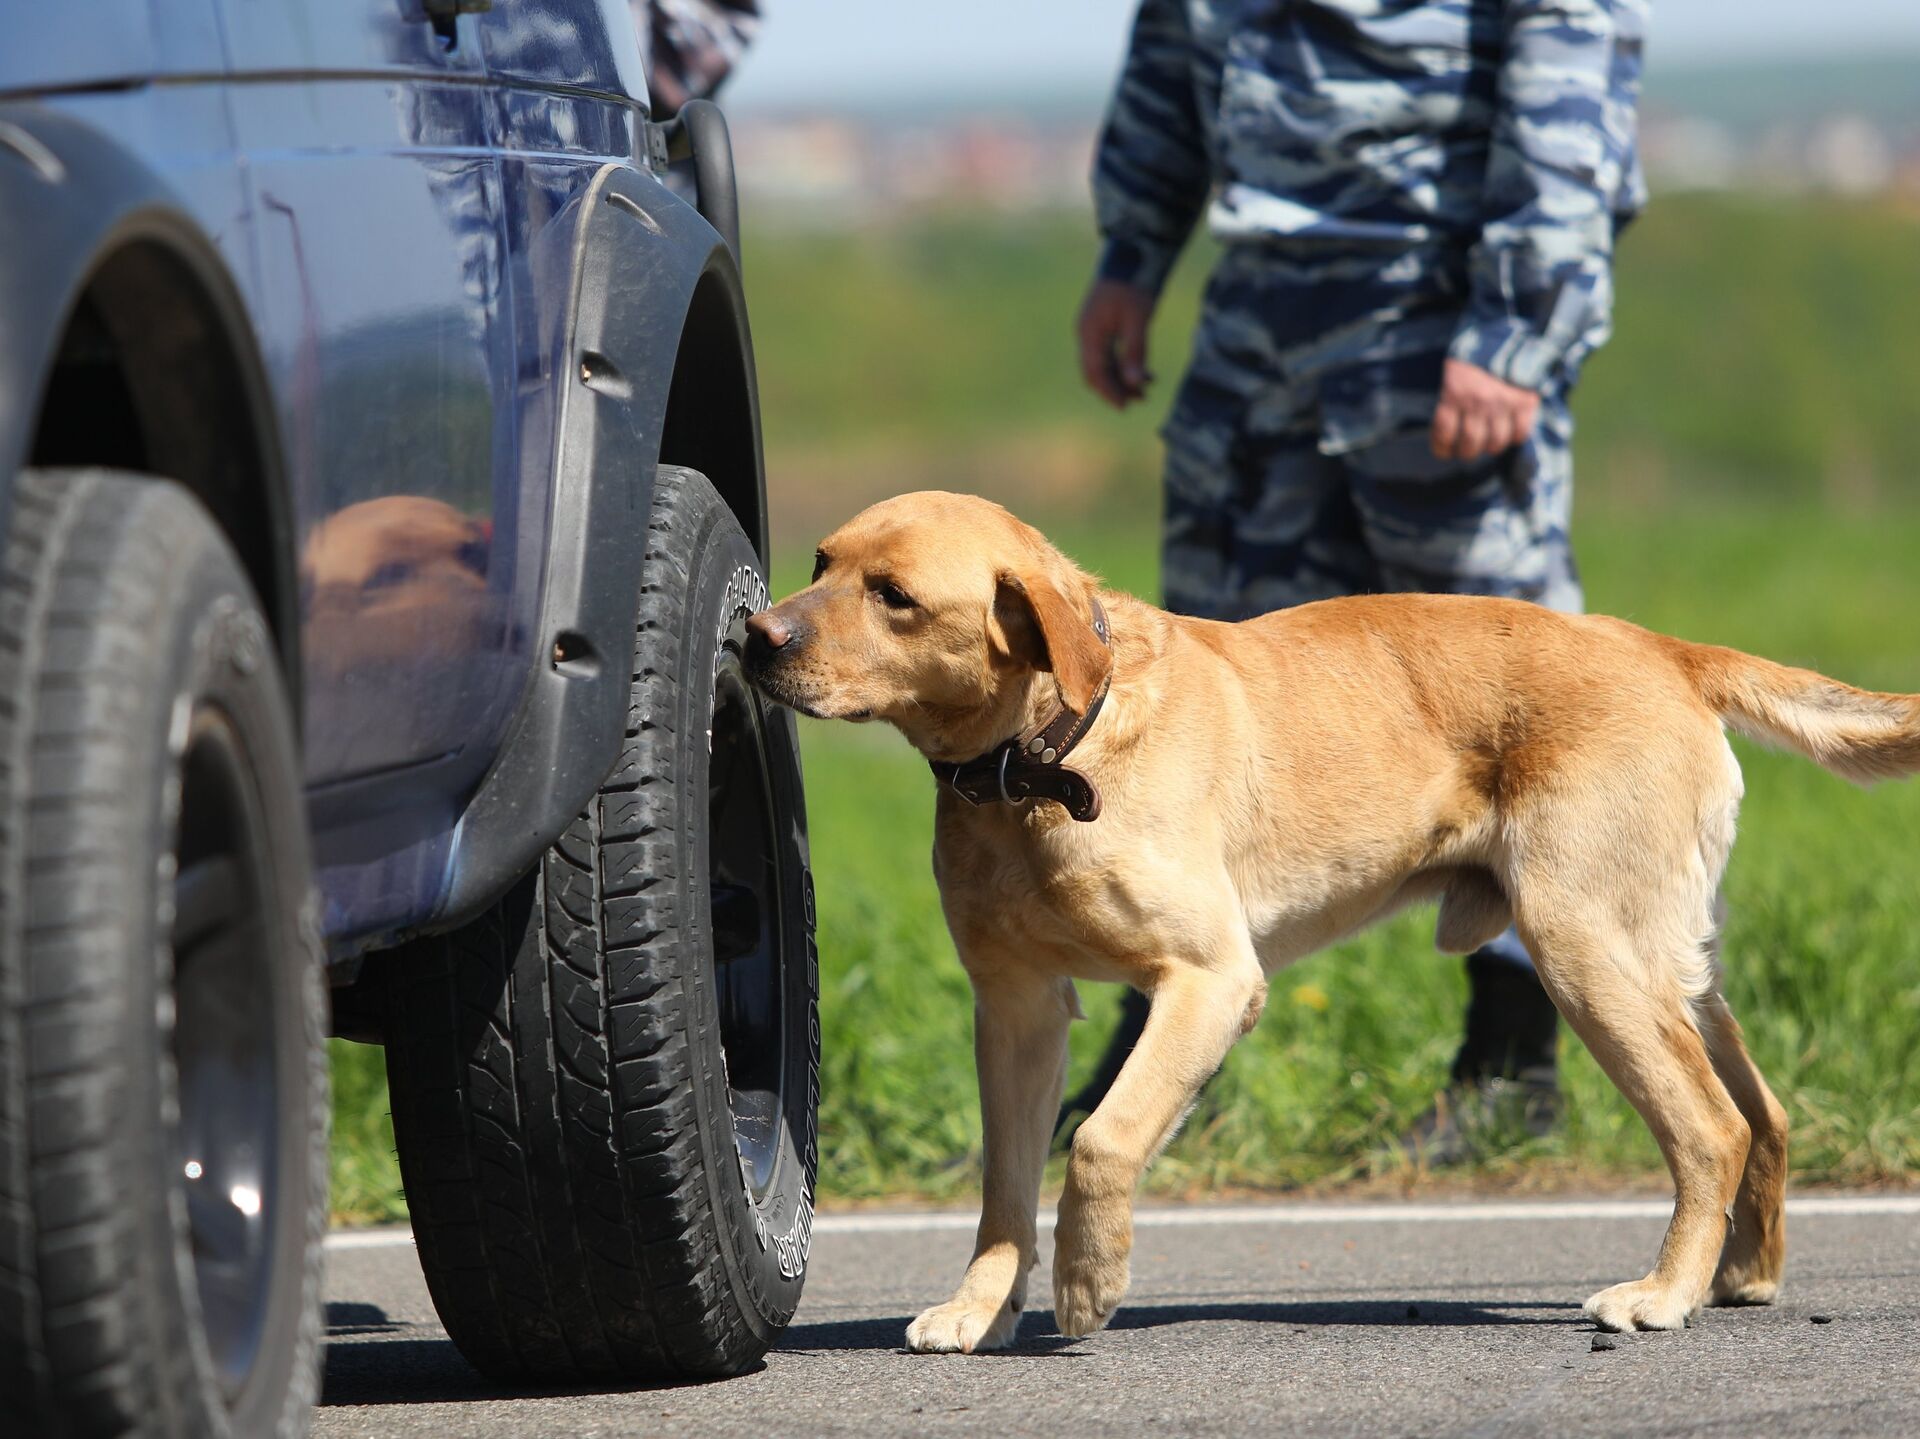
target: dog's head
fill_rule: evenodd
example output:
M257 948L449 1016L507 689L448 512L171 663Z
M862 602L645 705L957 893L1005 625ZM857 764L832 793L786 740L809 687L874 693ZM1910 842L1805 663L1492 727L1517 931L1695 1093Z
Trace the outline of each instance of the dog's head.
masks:
M868 508L820 543L812 584L749 620L746 657L749 674L767 697L816 717L890 721L930 758L964 758L989 748L1026 724L1040 674L1052 677L1049 694L1082 713L1111 668L1111 656L1092 626L1092 581L1031 528L996 504L971 496L929 492L901 496Z

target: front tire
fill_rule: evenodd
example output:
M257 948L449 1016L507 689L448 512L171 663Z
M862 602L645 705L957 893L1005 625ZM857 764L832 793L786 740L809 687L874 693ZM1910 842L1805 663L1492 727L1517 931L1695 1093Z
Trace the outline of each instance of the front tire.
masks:
M636 621L629 716L620 757L598 793L528 877L480 919L452 933L416 941L386 957L388 1066L396 1142L421 1262L442 1321L461 1352L482 1372L508 1382L608 1377L631 1381L734 1374L756 1363L791 1320L803 1283L812 1223L818 1037L812 907L796 737L789 716L760 704L738 663L745 617L766 604L766 587L752 546L710 484L696 472L663 466L656 481Z
M26 472L16 480L0 588L0 1259L0 1387L9 1426L40 1437L304 1435L318 1380L321 1257L326 1222L328 1117L321 968L293 725L269 632L237 559L202 506L171 482L94 470Z

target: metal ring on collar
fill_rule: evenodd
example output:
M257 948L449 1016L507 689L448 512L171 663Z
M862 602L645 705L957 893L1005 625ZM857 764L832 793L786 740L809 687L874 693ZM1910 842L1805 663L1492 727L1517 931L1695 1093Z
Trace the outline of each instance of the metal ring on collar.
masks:
M1016 807L1025 800L1015 800L1008 792L1006 778L1006 770L1012 753L1013 745L1002 746L1000 763L998 767L997 778L1000 797L1007 805Z

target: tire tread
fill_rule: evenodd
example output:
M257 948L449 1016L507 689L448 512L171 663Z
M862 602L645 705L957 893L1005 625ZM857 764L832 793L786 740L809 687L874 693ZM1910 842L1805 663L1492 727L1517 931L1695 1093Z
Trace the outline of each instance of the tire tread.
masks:
M697 1376L737 1372L766 1348L723 1293L721 1243L695 1111L690 1023L702 1050L714 1016L690 1014L673 880L687 871L689 838L676 823L674 680L685 671L686 603L679 587L650 577L686 577L715 527L734 523L711 485L694 471L660 468L636 619L628 722L619 756L595 797L542 858L531 883L469 926L412 943L386 961L391 997L388 1048L396 1138L420 1257L444 1323L466 1357L487 1374L512 1381ZM432 1021L433 996L458 992L472 1011L465 1024Z
M129 1087L140 1082L120 1055L129 989L121 968L152 932L146 887L122 882L148 829L135 805L152 789L137 760L141 686L171 682L156 673L153 622L197 566L220 565L235 594L248 593L239 568L211 520L184 491L163 481L96 470L24 471L15 478L0 587L0 969L0 1215L0 1386L10 1414L32 1416L36 1435L182 1435L204 1431L206 1394L192 1348L163 1310L162 1256L143 1237L157 1172L126 1173ZM317 1377L320 1243L326 1208L316 1201L307 1208L309 1271L300 1277L305 1304L289 1396L275 1433L304 1433ZM317 954L307 996L310 1052L323 1056ZM320 1096L311 1120L323 1152L327 1120L325 1067L307 1074Z

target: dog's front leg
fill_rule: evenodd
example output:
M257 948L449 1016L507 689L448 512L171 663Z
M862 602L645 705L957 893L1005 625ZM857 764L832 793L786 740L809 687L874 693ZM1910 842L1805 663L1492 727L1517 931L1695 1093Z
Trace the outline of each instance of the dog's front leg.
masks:
M1067 1028L1076 1007L1070 981L1058 977L977 966L971 969L975 993L975 1043L984 1139L983 1207L973 1258L954 1298L921 1314L908 1328L907 1347L918 1352L965 1352L1002 1347L1013 1340L1025 1302L1029 1273L1036 1259L1038 1193L1065 1075Z
M1128 1288L1132 1237L1132 1199L1137 1184L1151 1160L1168 1141L1234 1042L1251 1027L1264 1001L1265 982L1250 950L1224 971L1178 966L1152 988L1149 1018L1140 1039L1105 1098L1076 1132L1055 1231L1053 1294L1057 1324L1063 1335L1081 1336L1105 1327Z

